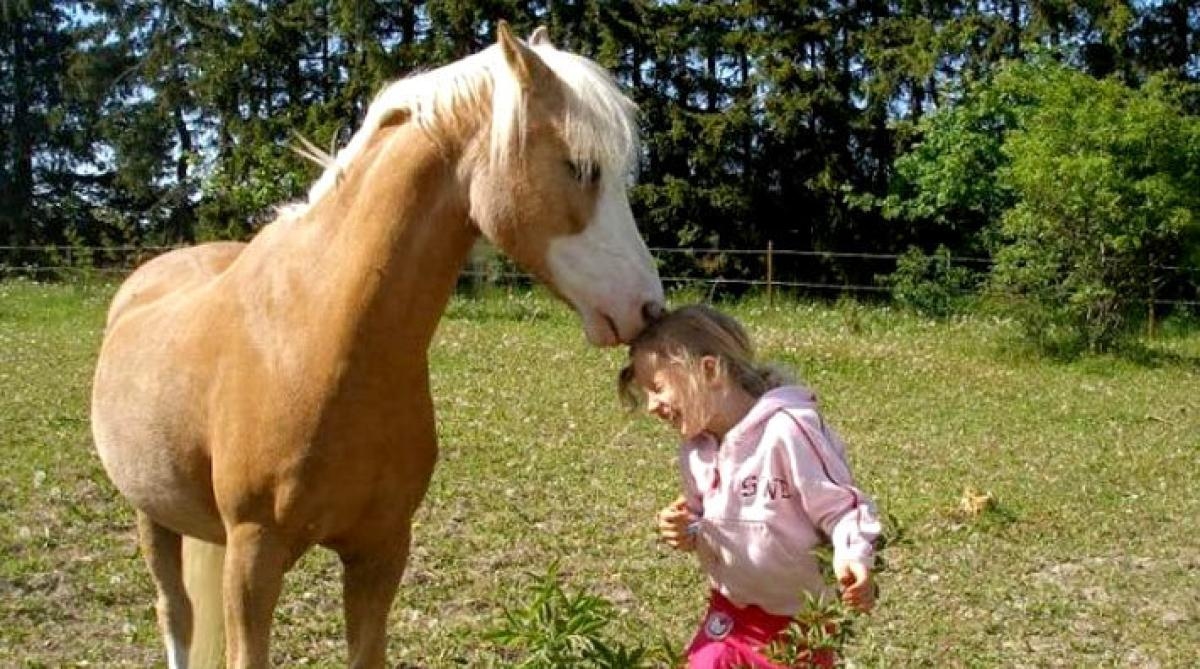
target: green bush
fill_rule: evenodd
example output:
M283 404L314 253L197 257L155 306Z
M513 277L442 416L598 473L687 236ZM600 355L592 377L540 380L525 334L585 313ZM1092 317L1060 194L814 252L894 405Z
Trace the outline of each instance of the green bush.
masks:
M611 640L604 633L615 613L610 602L603 598L583 592L571 594L563 590L558 575L558 567L556 563L529 588L529 604L515 610L506 610L499 626L488 634L488 639L499 644L512 653L511 666L527 669L555 669L566 667L605 669L636 669L644 667L677 667L680 658L670 652L670 645L664 641L659 647L629 646Z
M1001 242L992 279L993 288L1023 298L1026 327L1040 320L1065 327L1081 347L1107 351L1121 342L1140 318L1157 282L1152 267L1166 259L1182 263L1195 254L1195 236L1200 223L1200 118L1184 115L1179 98L1184 88L1157 78L1138 91L1111 80L1100 81L1064 68L1042 68L1027 76L1017 69L999 83L1004 86L1033 88L1041 101L1021 129L1009 135L1004 148L1011 162L1004 176L1019 195L1019 202L1000 219Z
M963 310L971 301L972 293L980 281L978 273L960 265L955 265L950 252L946 247L941 246L932 254L927 255L918 249L912 247L899 258L895 272L883 278L883 283L891 288L893 298L897 304L928 316L943 318Z
M1030 339L1053 350L1110 350L1123 342L1145 312L1162 278L1153 273L1156 266L1193 265L1200 250L1200 117L1187 114L1185 100L1198 92L1195 85L1154 77L1136 90L1114 79L1098 80L1047 57L1032 57L1027 61L1004 64L994 76L967 88L958 102L922 122L923 141L898 162L894 193L882 206L894 218L944 227L947 234L964 234L991 253L995 262L988 281L991 294L1020 322ZM927 284L926 268L913 256L895 278L900 297L920 308L940 308L940 295Z

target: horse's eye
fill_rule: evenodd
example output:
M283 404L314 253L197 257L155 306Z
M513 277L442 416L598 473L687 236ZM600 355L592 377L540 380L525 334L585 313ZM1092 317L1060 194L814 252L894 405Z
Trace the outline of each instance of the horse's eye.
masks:
M585 162L567 161L567 165L573 178L577 181L587 184L594 184L599 181L601 174L601 170L599 165L593 162Z

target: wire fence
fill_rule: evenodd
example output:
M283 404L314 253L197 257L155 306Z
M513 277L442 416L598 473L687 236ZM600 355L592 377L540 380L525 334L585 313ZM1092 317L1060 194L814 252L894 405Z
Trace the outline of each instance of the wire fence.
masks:
M885 278L894 274L904 254L867 252L776 249L771 245L762 249L732 249L697 247L653 247L649 249L659 265L661 278L667 286L697 288L711 295L722 290L741 292L752 290L766 293L769 298L778 292L836 297L844 295L874 295L887 298L894 291ZM67 281L93 277L117 281L148 260L180 246L141 246L127 245L93 246L50 245L46 246L0 246L0 280L16 277L50 281ZM508 285L533 283L533 276L521 271L493 249L476 250L462 271L460 280L467 285ZM1200 308L1200 267L1158 265L1153 272L1171 286L1170 292L1146 301L1156 306ZM984 273L993 265L989 258L949 256L947 262ZM968 287L956 289L962 295L976 292Z

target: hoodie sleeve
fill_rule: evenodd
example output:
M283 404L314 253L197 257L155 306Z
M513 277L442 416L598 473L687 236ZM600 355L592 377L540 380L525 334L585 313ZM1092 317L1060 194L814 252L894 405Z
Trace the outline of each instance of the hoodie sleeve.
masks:
M694 513L702 513L703 505L703 494L697 479L700 465L697 461L695 449L693 445L686 441L681 444L678 458L683 494L686 498L689 509Z
M813 523L832 543L835 561L852 561L873 566L874 543L881 530L878 514L870 498L855 487L840 440L827 429L818 413L810 409L802 410L788 409L779 412L772 422L778 421L791 475L800 494L800 502L805 513Z

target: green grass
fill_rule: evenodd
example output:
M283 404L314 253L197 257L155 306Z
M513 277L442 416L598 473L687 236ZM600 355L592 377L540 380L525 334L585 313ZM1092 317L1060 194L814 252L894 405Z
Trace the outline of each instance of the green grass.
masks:
M1095 357L1067 363L1039 358L1012 344L1013 327L981 316L937 323L878 307L748 301L728 307L748 325L765 356L792 365L822 398L828 419L846 436L859 483L907 530L907 541L888 550L891 569L881 575L882 601L846 652L855 665L903 667L1120 666L1191 667L1200 640L1200 333L1175 327L1135 358ZM453 301L431 351L442 447L440 463L418 519L413 555L392 612L390 661L425 667L504 666L504 654L487 636L507 611L525 606L531 589L555 560L566 586L613 602L612 633L632 644L686 643L701 611L705 583L689 556L676 554L655 543L652 514L676 493L675 439L651 420L621 412L612 385L624 353L589 349L571 312L536 293L497 294ZM91 447L87 421L90 377L111 286L0 285L0 666L150 666L162 663L148 575L136 551L131 511L107 482ZM272 641L277 666L344 666L339 567L331 553L312 550L289 576ZM972 521L953 513L967 485L992 493L1003 512Z

